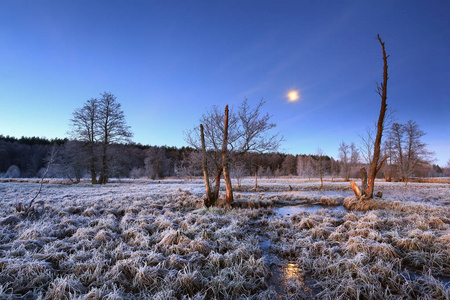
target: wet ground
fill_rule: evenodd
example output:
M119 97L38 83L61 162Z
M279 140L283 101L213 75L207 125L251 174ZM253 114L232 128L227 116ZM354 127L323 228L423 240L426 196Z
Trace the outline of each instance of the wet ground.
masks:
M304 272L296 262L287 260L281 257L272 251L273 244L269 238L261 234L257 234L262 252L264 256L271 275L267 282L269 286L273 288L277 293L280 299L314 299L317 292L313 288L314 282L310 276ZM323 209L342 211L348 211L342 206L331 206L307 204L283 206L273 208L274 214L269 218L284 217L289 217L295 214L302 212L312 213L318 210ZM265 231L260 228L256 228L255 223L251 223L250 226L254 231L261 232Z
M283 259L274 253L271 252L271 248L272 244L270 240L262 236L258 236L261 249L266 261L266 263L270 271L271 276L268 280L268 285L274 288L278 295L279 299L314 299L314 293L312 288L313 282L311 278L304 273L297 263Z

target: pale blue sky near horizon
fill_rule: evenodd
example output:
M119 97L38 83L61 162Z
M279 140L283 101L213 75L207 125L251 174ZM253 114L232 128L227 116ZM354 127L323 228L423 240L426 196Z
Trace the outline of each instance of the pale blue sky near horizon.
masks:
M121 104L137 143L153 145L184 146L183 132L197 125L201 114L213 105L237 107L246 98L253 107L262 97L266 102L262 111L270 113L284 139L280 151L295 154L314 154L319 147L328 155L336 157L340 141L360 143L360 135L377 120L380 107L380 98L375 92L377 83L382 80L382 51L375 35L380 34L389 56L388 108L392 109L397 122L416 121L426 134L423 139L436 154L436 162L444 167L450 159L450 1L267 1L263 0L233 1L86 1L45 0L41 1L1 0L0 6L0 135L67 138L72 112L90 98L97 97L104 91L113 93ZM292 89L299 90L301 96L298 102L289 102L286 95Z

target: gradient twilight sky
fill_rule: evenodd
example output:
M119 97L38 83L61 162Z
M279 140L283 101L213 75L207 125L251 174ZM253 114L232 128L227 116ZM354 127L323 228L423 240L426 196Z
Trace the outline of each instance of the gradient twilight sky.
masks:
M378 32L385 43L389 59L388 108L394 109L397 122L416 121L427 134L423 139L436 154L437 162L443 167L450 157L450 1L322 1L267 1L263 0L217 1L143 1L42 0L38 1L0 0L0 134L16 136L66 137L72 112L87 100L105 91L113 93L121 104L133 133L135 142L153 145L184 146L183 131L198 125L199 116L213 105L238 107L245 97L253 107L262 97L267 101L262 110L271 114L285 140L280 151L294 154L315 153L319 146L326 154L336 157L340 141L360 143L359 135L377 120L380 106L380 98L375 92L377 83L382 80L382 48L375 38ZM300 90L300 101L290 102L285 95L292 89Z

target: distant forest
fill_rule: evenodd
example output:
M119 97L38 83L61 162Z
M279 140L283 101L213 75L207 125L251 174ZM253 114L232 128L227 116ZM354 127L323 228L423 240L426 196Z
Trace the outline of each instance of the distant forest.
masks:
M50 139L35 137L24 137L18 138L0 135L0 178L30 178L41 177L46 166L50 151L54 146L58 150L56 159L46 176L50 178L66 178L75 182L88 176L88 166L81 150L83 146L82 142L65 139ZM112 177L119 178L142 178L161 179L167 177L193 177L202 175L201 162L201 154L189 147L152 146L130 143L132 144L113 144L110 150L112 158L110 168ZM239 178L256 175L268 177L275 176L298 176L306 178L318 177L321 172L324 176L334 178L343 177L344 163L329 156L308 155L304 154L300 155L277 153L246 153L235 158L231 165L231 174L233 178ZM436 165L424 164L415 170L414 176L421 177L437 177L450 175L450 170ZM350 166L350 177L359 178L359 170L364 164L359 161ZM383 172L378 176L383 177Z

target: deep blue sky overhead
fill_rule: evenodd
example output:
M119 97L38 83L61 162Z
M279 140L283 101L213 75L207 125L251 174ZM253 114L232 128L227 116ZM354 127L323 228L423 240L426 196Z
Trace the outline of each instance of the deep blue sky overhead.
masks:
M336 157L340 141L360 143L359 137L378 117L380 100L375 91L376 85L382 78L382 52L375 35L381 35L389 55L388 107L396 111L396 121L403 123L412 118L427 134L423 139L436 154L437 163L444 166L450 157L450 1L130 1L33 1L7 0L0 3L0 134L16 136L66 137L72 112L87 100L105 91L113 93L121 104L137 143L156 145L184 146L183 131L198 125L198 119L205 110L213 105L237 107L245 97L253 107L263 97L267 102L263 109L271 114L278 130L286 138L280 150L287 153L315 153L319 146L326 154ZM300 90L301 99L290 103L285 96L292 89Z

